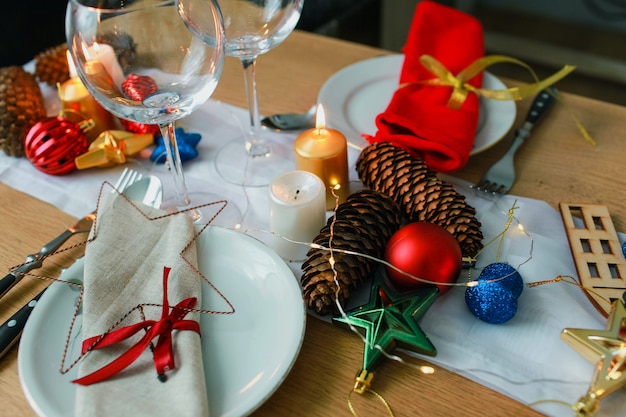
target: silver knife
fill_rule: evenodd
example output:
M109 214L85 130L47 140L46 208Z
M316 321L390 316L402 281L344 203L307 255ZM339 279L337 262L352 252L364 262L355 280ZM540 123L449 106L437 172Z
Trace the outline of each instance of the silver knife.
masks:
M35 254L31 254L26 257L25 263L12 271L0 280L0 298L4 295L23 278L25 274L33 269L41 267L45 257L53 253L58 249L72 236L79 233L89 232L96 217L95 211L86 215L58 236L43 246L39 252Z

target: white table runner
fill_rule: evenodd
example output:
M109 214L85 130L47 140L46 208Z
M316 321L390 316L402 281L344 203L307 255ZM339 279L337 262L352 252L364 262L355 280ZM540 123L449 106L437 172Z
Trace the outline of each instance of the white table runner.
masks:
M438 350L438 356L427 359L525 403L550 399L573 403L587 391L594 367L559 338L563 328L605 328L605 319L597 313L579 289L572 285L559 283L525 289L519 301L519 312L511 321L502 325L490 325L475 318L465 306L463 288L455 288L438 300L419 323ZM245 188L224 182L215 170L214 159L220 146L232 140L241 141L241 127L246 125L248 118L246 110L210 100L194 113L176 125L189 132L202 133L198 158L184 163L184 170L191 187L201 181L238 206L245 215L242 229L266 243L270 243L268 192L267 187ZM454 180L459 190L477 210L486 241L503 230L507 211L518 198L516 216L533 240L532 259L518 269L525 282L549 280L559 275L577 276L559 213L544 202L507 195L493 201L470 189L461 180ZM61 177L48 176L35 169L28 160L9 157L0 152L0 181L10 186L47 202L74 216L79 217L94 209L101 183L106 180L114 184L124 167L80 171ZM501 260L516 267L529 257L529 241L527 236L511 234ZM599 415L626 416L626 394L623 390L602 401ZM276 145L275 151L292 160L292 145L297 133L280 133L265 131L268 139ZM153 165L146 159L131 162L130 166L148 173L152 171L167 179L162 165ZM553 416L572 415L565 407L546 404L537 409ZM359 187L354 165L359 151L349 149L350 176L355 189ZM483 267L495 260L488 250L478 261ZM50 103L54 101L54 90L46 87L45 94ZM428 382L426 374L422 380L406 382L417 386ZM299 264L292 264L292 269L299 275ZM51 106L49 112L54 115L57 109Z

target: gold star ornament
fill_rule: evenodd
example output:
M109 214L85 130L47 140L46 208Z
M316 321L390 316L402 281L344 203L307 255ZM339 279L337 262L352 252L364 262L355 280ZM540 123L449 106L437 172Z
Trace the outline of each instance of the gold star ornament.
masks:
M607 330L579 329L564 329L561 334L561 338L590 362L596 365L592 382L585 396L581 397L574 408L578 416L593 416L599 408L599 401L621 388L626 386L626 308L623 300L617 300L612 303L611 313L607 319Z

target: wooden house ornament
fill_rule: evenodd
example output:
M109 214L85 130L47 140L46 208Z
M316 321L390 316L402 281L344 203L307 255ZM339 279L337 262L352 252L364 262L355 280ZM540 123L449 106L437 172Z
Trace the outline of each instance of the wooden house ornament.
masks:
M595 307L603 316L608 317L613 300L621 299L626 288L626 260L622 251L619 239L606 206L595 204L572 204L560 203L559 205L566 232L580 282L583 287L583 291ZM586 292L585 288L594 289Z

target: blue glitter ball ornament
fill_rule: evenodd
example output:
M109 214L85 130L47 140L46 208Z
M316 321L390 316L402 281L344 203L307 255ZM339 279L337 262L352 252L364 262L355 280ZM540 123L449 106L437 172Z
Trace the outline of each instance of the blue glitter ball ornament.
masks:
M518 305L517 301L523 290L524 284L522 277L512 266L504 263L493 263L484 268L477 280L477 285L467 288L465 296L466 303L471 312L478 318L483 321L493 324L499 324L507 322L514 317L517 311Z
M626 257L626 241L625 241L622 246L622 252L625 257Z

